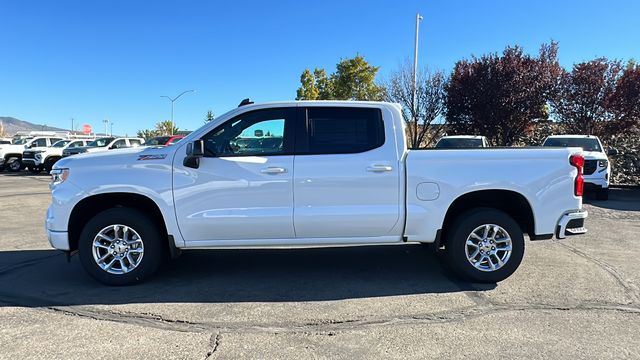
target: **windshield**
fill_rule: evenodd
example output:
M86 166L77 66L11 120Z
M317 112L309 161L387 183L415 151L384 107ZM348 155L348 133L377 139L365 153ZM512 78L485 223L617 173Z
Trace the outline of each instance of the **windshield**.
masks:
M51 147L55 148L59 148L63 147L71 141L69 140L60 140L53 144Z
M455 138L443 138L436 144L435 148L474 148L483 147L482 139L478 138L479 139Z
M104 147L106 146L114 140L116 138L100 138L91 142L86 146L91 147Z
M149 146L160 145L164 145L169 141L170 137L168 136L162 136L160 137L156 137L149 139L146 142L145 140L145 145L151 145Z
M603 152L597 139L593 138L559 138L555 137L553 138L548 138L543 144L543 146L547 147L581 147L585 151Z

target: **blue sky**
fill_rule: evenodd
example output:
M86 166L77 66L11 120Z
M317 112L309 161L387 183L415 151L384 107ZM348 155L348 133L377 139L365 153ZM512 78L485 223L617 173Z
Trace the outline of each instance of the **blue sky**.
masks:
M209 108L219 115L233 108L245 97L260 101L294 99L300 75L305 67L324 67L331 72L339 59L360 54L373 64L381 67L379 78L383 79L413 53L414 20L416 12L422 13L419 65L448 71L461 58L502 50L507 45L519 44L528 52L535 53L542 42L559 41L559 58L564 67L599 56L622 59L640 59L640 1L547 0L529 1L270 1L51 1L1 0L0 5L0 116L11 116L34 122L69 128L72 116L78 124L88 123L102 130L102 118L114 122L114 133L132 134L170 116L170 103L160 95L174 96L187 89L196 89L195 93L186 94L176 102L175 120L180 128L194 129L200 126Z

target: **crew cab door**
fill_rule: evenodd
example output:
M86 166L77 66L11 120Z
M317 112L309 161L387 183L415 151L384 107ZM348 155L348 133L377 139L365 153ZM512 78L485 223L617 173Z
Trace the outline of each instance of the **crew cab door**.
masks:
M294 221L297 238L329 238L399 236L402 231L394 231L400 216L400 176L399 155L396 150L395 137L391 123L386 127L383 120L380 108L318 107L309 106L305 109L306 129L296 140L296 149L294 183L295 204L294 209Z
M202 137L204 144L204 157L200 158L199 167L195 169L183 166L184 155L174 158L174 196L176 216L181 233L185 241L275 239L291 239L295 237L293 226L293 151L296 108L271 108L243 113L221 124Z

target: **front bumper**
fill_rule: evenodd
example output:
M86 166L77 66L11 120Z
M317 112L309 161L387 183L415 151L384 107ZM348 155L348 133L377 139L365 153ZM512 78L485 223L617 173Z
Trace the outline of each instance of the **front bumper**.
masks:
M68 251L70 250L70 246L68 236L68 232L62 232L47 230L48 240L52 247L59 250Z
M593 189L604 188L608 188L609 186L609 181L605 178L600 177L598 178L589 178L585 177L584 179L584 183L585 187Z
M556 238L563 239L567 236L584 234L588 231L584 226L585 219L588 217L588 212L584 210L564 214L560 219L557 226L556 231Z
M54 212L52 206L47 209L45 225L45 229L47 234L48 240L51 246L56 249L65 251L69 251L70 247L68 233L67 231L60 231L50 230L55 227L55 219Z
M22 159L22 163L26 166L36 166L40 165L35 161L37 160L33 159L29 158L30 159Z

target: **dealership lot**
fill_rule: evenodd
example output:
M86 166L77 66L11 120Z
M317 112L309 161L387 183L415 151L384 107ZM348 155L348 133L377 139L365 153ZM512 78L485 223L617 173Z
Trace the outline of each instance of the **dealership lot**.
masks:
M462 283L449 277L429 248L420 245L319 249L267 250L218 250L186 252L149 282L139 286L117 288L101 286L86 275L75 257L68 264L64 255L49 248L43 228L44 214L49 201L48 177L0 173L0 358L133 358L148 357L171 358L458 358L462 357L599 358L640 358L640 245L640 190L613 190L609 201L587 200L585 207L590 213L587 235L560 241L527 242L524 262L514 276L495 286Z

